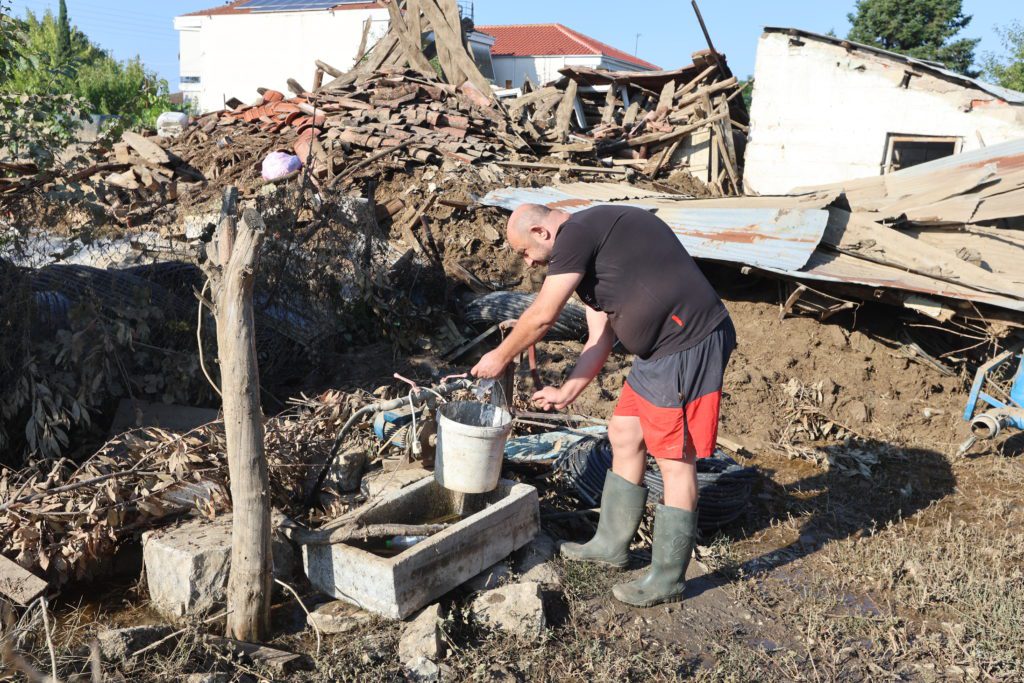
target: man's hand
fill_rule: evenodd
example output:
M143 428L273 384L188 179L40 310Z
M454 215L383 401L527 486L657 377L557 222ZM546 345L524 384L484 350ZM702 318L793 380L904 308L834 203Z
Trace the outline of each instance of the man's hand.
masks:
M496 348L484 355L476 365L472 368L471 373L474 377L481 379L496 379L500 377L504 371L508 363Z
M553 387L549 386L541 389L533 394L532 401L545 411L555 408L560 410L564 408L571 402L572 398L564 387Z

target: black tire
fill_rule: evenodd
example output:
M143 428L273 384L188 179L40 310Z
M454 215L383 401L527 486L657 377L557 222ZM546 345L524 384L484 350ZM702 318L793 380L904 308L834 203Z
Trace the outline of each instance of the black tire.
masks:
M482 329L503 321L518 318L532 304L536 295L523 292L494 292L480 297L472 301L466 308L464 315L467 322ZM560 340L583 341L587 334L585 307L569 301L563 309L558 319L548 332L544 339L549 341Z

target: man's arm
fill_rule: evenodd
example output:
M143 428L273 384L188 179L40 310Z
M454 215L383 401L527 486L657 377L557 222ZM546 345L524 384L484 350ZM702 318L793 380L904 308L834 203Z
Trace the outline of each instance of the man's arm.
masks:
M546 387L535 393L532 398L542 409L547 410L553 407L560 409L573 402L599 373L612 349L615 337L606 313L597 311L587 306L586 311L588 327L588 339L571 374L561 387Z
M544 337L547 331L557 320L562 309L582 279L582 274L573 273L548 276L536 298L529 308L523 313L509 335L496 349L484 355L471 372L477 378L495 378L500 376L506 366L520 353Z

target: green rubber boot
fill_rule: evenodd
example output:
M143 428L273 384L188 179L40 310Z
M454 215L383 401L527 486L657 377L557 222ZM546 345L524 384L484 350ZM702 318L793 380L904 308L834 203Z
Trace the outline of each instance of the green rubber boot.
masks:
M677 602L682 600L685 588L685 573L691 557L697 534L697 513L659 504L656 509L651 565L647 574L638 580L613 586L613 595L622 602L639 607L648 607L667 602Z
M566 543L561 546L561 555L568 560L593 562L623 568L629 564L629 546L638 528L643 515L648 491L645 487L633 484L609 470L605 481L601 501L601 513L596 535L586 544Z

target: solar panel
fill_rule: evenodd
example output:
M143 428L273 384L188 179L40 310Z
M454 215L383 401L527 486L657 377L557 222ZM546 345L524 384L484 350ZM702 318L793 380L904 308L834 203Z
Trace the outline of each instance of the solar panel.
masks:
M340 5L362 3L368 0L250 0L239 7L253 12L278 12L312 10L325 10Z

